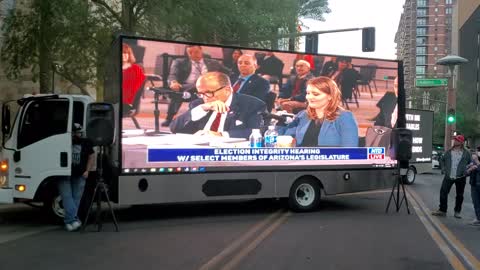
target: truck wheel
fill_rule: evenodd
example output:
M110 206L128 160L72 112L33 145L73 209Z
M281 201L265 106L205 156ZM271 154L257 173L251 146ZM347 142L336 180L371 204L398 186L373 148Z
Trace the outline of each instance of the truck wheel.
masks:
M46 196L43 201L43 209L46 213L50 219L56 223L63 223L64 214L63 203L62 205L62 200L58 192L52 192L52 193Z
M410 166L407 170L406 177L404 179L404 184L411 185L415 182L417 171L416 173L416 169L412 166Z
M289 199L289 205L292 210L298 212L304 212L311 211L317 208L320 202L321 194L321 188L319 184L316 180L309 178L310 179L304 178L296 181L292 186L290 190Z

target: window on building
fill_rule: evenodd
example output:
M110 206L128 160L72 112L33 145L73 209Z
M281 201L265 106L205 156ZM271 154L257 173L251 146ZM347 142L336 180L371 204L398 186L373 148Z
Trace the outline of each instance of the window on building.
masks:
M424 75L425 73L426 67L424 66L416 66L416 74L419 75Z
M434 19L435 22L438 22L438 18L436 16Z
M418 8L417 11L417 16L419 17L426 16L427 14L427 9L423 8Z
M449 5L453 4L453 0L446 0L446 4L451 4Z
M426 47L416 47L416 51L417 55L426 54Z
M427 1L425 0L417 0L417 7L426 7L427 5Z
M436 8L433 10L437 13L438 12L438 8Z
M452 12L452 8L451 7L447 7L445 10L446 15L447 14L451 14Z
M417 25L422 25L422 26L427 24L427 19L425 18L417 18Z
M427 33L427 31L425 27L417 27L416 30L417 37L418 36L426 35Z
M427 43L427 38L425 37L417 37L416 40L416 44L419 45L426 45Z
M426 63L426 57L424 56L416 56L416 64L419 65L425 65Z
M435 66L432 68L436 71L437 70L437 66Z

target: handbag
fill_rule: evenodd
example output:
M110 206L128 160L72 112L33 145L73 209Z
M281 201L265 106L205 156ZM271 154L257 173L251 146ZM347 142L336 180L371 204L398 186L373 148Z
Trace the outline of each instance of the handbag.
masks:
M389 150L390 142L390 136L391 138L392 129L387 127L381 126L375 126L367 128L365 139L365 147L384 147L386 151L388 148Z

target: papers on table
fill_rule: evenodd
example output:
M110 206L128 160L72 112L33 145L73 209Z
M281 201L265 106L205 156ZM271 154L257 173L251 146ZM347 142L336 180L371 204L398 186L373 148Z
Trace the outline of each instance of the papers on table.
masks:
M129 137L122 137L122 144L127 145L145 145L149 147L154 147L159 146L169 148L189 148L193 147L195 148L204 146L221 147L248 147L248 142L243 138L228 138L216 136L201 136L189 134L163 134L155 136L146 136L142 134L135 136L129 132Z

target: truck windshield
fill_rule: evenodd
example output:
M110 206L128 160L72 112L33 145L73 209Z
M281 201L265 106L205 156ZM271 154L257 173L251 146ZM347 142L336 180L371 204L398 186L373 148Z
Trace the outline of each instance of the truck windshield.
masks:
M66 99L41 99L25 103L25 109L20 120L20 123L18 139L18 149L22 148L43 139L54 135L66 133L67 131L68 121L69 101Z

